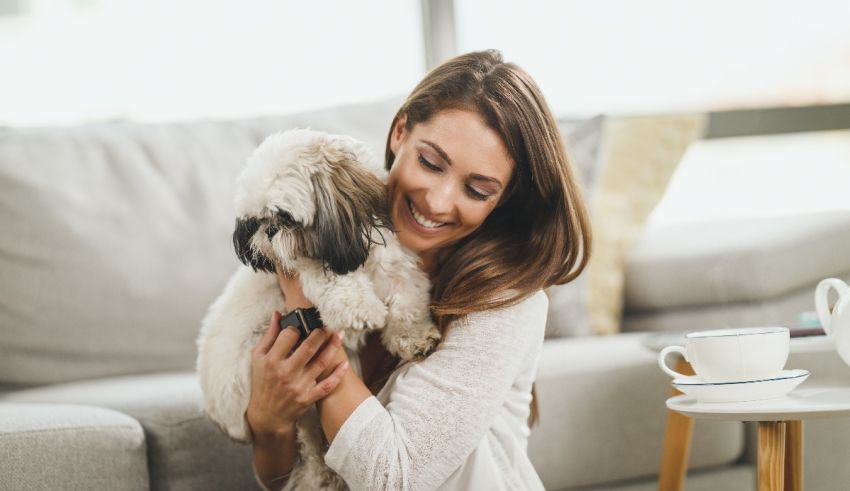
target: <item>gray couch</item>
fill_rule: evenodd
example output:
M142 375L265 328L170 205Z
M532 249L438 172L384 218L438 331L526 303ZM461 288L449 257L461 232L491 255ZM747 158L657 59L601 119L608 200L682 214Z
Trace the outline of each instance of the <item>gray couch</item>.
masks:
M135 490L254 489L250 448L227 440L204 416L194 367L195 339L203 313L238 264L230 247L233 181L251 150L270 132L298 125L349 134L382 149L386 126L399 100L345 107L299 115L238 121L150 125L118 123L71 128L0 129L0 434L0 489L120 489ZM811 294L818 278L850 275L850 257L830 244L850 242L850 218L843 214L824 214L787 220L708 224L692 230L648 230L629 254L623 335L548 339L544 344L537 381L542 421L532 430L528 452L548 489L654 489L663 437L669 380L654 364L658 333L757 323L795 323L799 311L812 309ZM753 489L753 435L738 423L697 423L687 489ZM809 489L836 489L835 483L850 482L850 470L839 468L841 442L826 434L850 435L850 425L835 424L807 429L807 465ZM822 376L848 376L850 371L835 355L792 355L793 368L811 367Z

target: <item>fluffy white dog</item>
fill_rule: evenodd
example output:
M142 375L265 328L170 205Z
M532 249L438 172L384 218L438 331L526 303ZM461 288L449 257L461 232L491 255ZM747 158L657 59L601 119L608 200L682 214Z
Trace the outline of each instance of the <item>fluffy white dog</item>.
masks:
M205 400L206 413L230 438L249 443L252 435L244 417L250 394L250 352L262 336L274 310L286 311L275 273L277 269L298 272L305 295L316 305L326 330L346 330L346 348L358 350L367 330L380 329L382 342L389 352L407 360L430 353L441 336L429 317L429 279L417 266L417 257L400 245L391 229L384 182L385 172L365 145L352 138L309 130L297 129L269 136L254 152L237 181L236 204L237 220L232 242L242 263L204 318L198 340L197 368ZM344 481L323 463L327 445L314 408L297 422L300 460L289 481L310 489L345 489Z

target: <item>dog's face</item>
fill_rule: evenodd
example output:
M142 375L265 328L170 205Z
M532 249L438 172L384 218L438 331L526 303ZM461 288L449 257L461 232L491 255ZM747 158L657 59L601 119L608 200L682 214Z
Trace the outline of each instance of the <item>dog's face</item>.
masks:
M378 235L376 229L390 227L383 182L379 176L383 171L365 145L349 137L308 130L298 129L269 136L254 152L237 181L236 204L237 217L233 240L237 255L243 263L255 269L273 273L277 264L286 270L294 270L294 261L300 258L320 259L335 274L345 274L355 270L366 260L370 246Z

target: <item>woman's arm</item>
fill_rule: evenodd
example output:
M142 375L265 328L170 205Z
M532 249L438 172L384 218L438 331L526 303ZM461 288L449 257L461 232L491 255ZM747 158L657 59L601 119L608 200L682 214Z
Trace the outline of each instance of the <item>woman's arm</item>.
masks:
M254 439L253 446L253 458L255 477L267 490L281 489L287 482L297 459L296 435L294 424L290 430L274 435L259 436Z
M432 489L438 487L459 467L479 443L495 420L519 371L520 364L532 348L539 349L543 336L547 306L546 296L541 292L520 303L501 310L472 314L464 321L453 324L437 350L425 360L411 364L398 377L385 409L355 373L346 373L336 389L318 402L323 429L331 445L325 457L326 463L341 475L351 489ZM278 276L287 299L303 297L298 279Z
M424 360L406 365L397 372L385 407L374 397L366 397L353 410L336 433L325 458L326 463L342 476L351 489L436 489L468 459L473 450L480 444L502 413L509 419L503 421L523 420L522 411L527 411L528 401L506 407L508 395L524 364L538 355L543 338L547 305L546 296L541 292L518 304L501 310L471 314L464 320L450 325L445 337L434 353ZM323 411L337 411L333 396L321 401ZM351 409L352 401L342 400L340 412L346 413ZM502 427L503 433L523 432L523 428ZM503 457L496 451L492 457L497 460ZM510 461L499 463L509 469Z
M278 489L284 485L295 463L297 452L295 441L295 421L320 399L328 395L338 384L348 367L347 363L333 364L342 341L341 337L330 335L321 329L315 330L293 351L300 334L294 329L289 327L281 331L279 324L281 317L280 312L274 312L269 326L263 337L251 352L251 394L245 417L253 435L254 447L254 468L257 479L269 489Z
M339 429L354 411L371 393L357 374L353 370L348 370L335 390L325 398L317 403L324 432L329 442L332 442ZM278 271L278 283L286 301L287 309L312 307L312 303L305 297L297 274L289 275ZM328 369L348 361L344 350L339 350L334 361L330 364Z
M317 404L323 429L329 443L332 443L340 429L349 417L361 403L372 395L359 376L349 369L343 377L338 387L333 392L323 399L319 400Z

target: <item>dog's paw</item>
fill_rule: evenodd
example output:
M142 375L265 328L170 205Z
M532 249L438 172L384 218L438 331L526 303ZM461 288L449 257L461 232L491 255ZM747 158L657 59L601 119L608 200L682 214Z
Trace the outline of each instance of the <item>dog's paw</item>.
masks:
M418 357L424 357L430 355L436 348L442 336L439 330L436 326L433 326L427 330L424 337L416 346L417 350L415 351L414 355Z
M367 302L361 304L354 308L348 307L343 308L327 307L320 309L322 317L322 322L332 330L353 329L358 331L363 330L365 331L382 328L387 321L387 308L383 303L379 302L371 303Z
M354 312L355 322L351 325L354 329L371 330L381 328L386 325L388 310L387 306L376 297L370 294L364 298L359 308Z
M395 354L405 361L417 358L426 357L434 351L441 338L440 331L434 326L429 324L422 329L409 329L413 334L394 332L388 330L383 333L382 339L389 352Z
M342 330L346 329L361 330L371 330L383 327L387 319L387 307L376 297L368 295L358 300L357 305L353 305L333 299L329 300L320 310L323 323L332 330Z
M355 330L360 330L367 331L381 328L386 324L387 308L379 302L369 307L352 312L352 319L349 325Z

